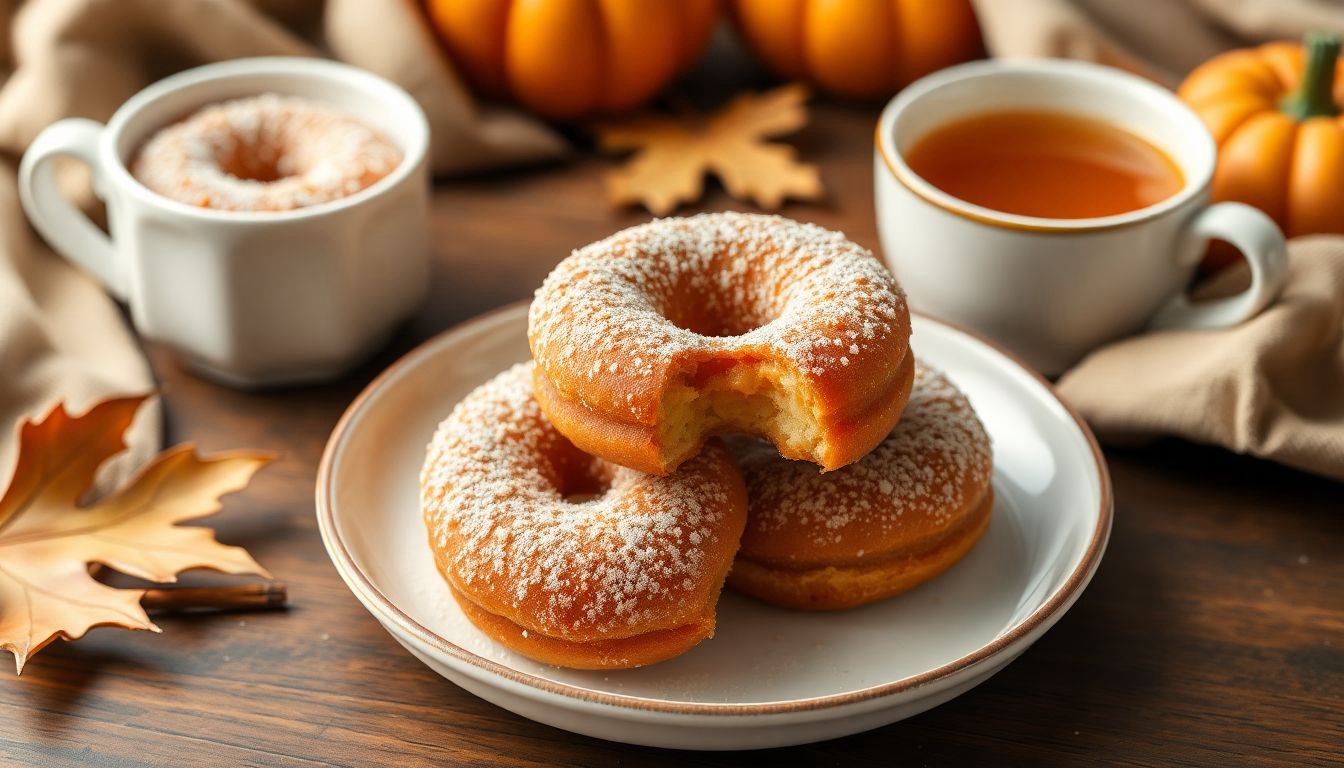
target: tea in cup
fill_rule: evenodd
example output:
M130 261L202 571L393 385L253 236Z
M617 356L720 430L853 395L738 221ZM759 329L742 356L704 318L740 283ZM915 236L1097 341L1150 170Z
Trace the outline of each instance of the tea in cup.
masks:
M1208 204L1217 148L1199 118L1171 93L1141 78L1105 66L1060 60L978 61L947 69L913 83L886 106L877 126L875 161L876 213L884 254L917 309L968 326L1006 345L1047 375L1061 373L1097 345L1149 328L1211 328L1236 324L1258 313L1278 295L1287 274L1284 237L1266 214L1239 203ZM1228 241L1244 254L1251 268L1251 286L1242 294L1209 302L1191 303L1184 292L1210 238Z

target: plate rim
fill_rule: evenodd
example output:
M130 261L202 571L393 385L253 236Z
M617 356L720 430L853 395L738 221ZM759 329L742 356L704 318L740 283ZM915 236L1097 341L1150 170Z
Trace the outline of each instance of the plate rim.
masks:
M1089 582L1103 556L1112 527L1114 503L1110 473L1096 437L1081 415L1059 396L1053 384L1005 347L963 326L911 309L911 314L958 332L998 353L1040 385L1074 422L1088 446L1098 475L1100 502L1096 526L1080 561L1060 587L1038 607L1003 634L959 658L919 674L852 691L798 699L756 703L681 702L600 691L523 672L471 652L421 624L385 596L361 570L338 533L332 502L335 458L353 422L376 392L446 337L528 307L531 299L522 299L460 321L416 345L372 379L345 409L325 444L316 476L315 502L320 534L329 557L349 587L352 579L363 594L356 596L372 603L404 631L451 658L515 684L575 701L677 715L775 715L832 708L883 698L945 679L992 659L1028 636L1051 626L1069 608Z

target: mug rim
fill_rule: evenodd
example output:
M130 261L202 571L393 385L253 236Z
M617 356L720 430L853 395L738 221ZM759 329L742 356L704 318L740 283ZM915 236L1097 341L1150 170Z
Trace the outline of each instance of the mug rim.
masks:
M1213 138L1197 115L1172 92L1153 82L1123 70L1090 62L1060 59L991 59L960 64L928 75L909 85L889 101L882 111L875 128L874 146L889 174L918 197L942 210L990 226L1035 232L1075 233L1111 229L1141 223L1179 209L1206 192L1211 185L1217 152ZM899 116L936 91L962 81L1022 74L1042 75L1102 83L1105 87L1125 89L1151 97L1160 109L1173 114L1196 138L1198 156L1192 164L1196 174L1186 174L1185 184L1174 194L1145 207L1109 216L1080 218L1051 218L1009 213L968 202L943 191L917 174L896 149L894 129Z
M143 88L124 102L106 123L101 134L99 152L104 173L117 185L130 191L139 202L179 215L217 222L255 223L279 223L318 218L339 213L377 198L411 178L428 156L429 140L428 120L418 102L403 88L377 74L346 64L326 59L289 56L262 56L214 62L174 73ZM410 139L400 148L404 156L393 170L373 184L353 194L316 204L283 211L235 211L189 205L153 191L136 178L116 150L120 137L141 113L156 102L187 89L239 78L268 74L294 75L340 84L357 84L401 104L411 118Z

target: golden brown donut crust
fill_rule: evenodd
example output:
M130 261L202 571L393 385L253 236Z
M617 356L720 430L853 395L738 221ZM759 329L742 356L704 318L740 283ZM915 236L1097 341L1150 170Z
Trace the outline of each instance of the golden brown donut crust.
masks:
M973 548L988 527L993 503L993 494L990 490L962 523L951 530L929 549L917 550L857 566L828 566L799 570L759 563L738 557L727 581L737 591L779 606L803 610L837 610L862 605L901 593L932 579L952 567Z
M421 504L436 565L476 626L510 648L543 662L579 668L622 668L651 663L682 653L713 633L716 603L746 522L746 495L740 472L724 447L715 442L671 476L654 476L617 466L582 453L548 423L532 394L530 363L510 368L468 395L435 432L421 476Z
M577 669L620 669L644 666L679 656L713 634L715 624L713 610L701 621L670 629L657 630L630 637L582 642L570 641L531 631L504 617L490 612L470 600L450 585L451 592L466 616L479 629L509 649L533 659L558 666Z
M893 277L873 255L835 232L773 216L724 213L657 221L631 228L575 252L557 266L537 293L529 315L529 338L534 359L537 399L558 429L584 451L642 471L665 474L696 453L708 435L737 432L767 436L785 456L806 459L829 471L859 459L882 440L899 418L913 379L914 363L908 349L910 321L905 299Z
M772 603L795 608L827 610L851 607L900 593L943 572L971 550L988 526L992 509L992 454L989 439L968 400L940 373L919 365L910 399L900 422L872 453L843 469L821 477L805 465L783 459L759 441L733 440L730 444L748 482L749 517L742 544L728 582L733 588Z

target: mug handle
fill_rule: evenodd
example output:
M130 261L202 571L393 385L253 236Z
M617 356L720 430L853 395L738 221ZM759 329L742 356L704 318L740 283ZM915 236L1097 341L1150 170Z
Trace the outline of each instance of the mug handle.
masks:
M1179 329L1211 329L1232 326L1254 317L1277 298L1286 281L1288 267L1285 238L1272 219L1256 208L1237 202L1223 202L1209 206L1193 217L1188 226L1186 237L1197 238L1199 242L1181 252L1200 253L1204 244L1214 237L1227 241L1243 254L1251 269L1251 286L1235 296L1203 302L1191 302L1184 290L1172 298L1150 319L1149 328L1156 330Z
M27 149L20 163L18 180L21 203L30 221L47 242L65 257L94 275L114 297L125 301L127 290L125 276L119 268L111 239L61 193L57 185L53 161L60 156L72 157L88 165L93 173L95 192L102 186L102 173L98 158L98 140L105 126L95 121L82 118L68 118L52 124L43 130Z

